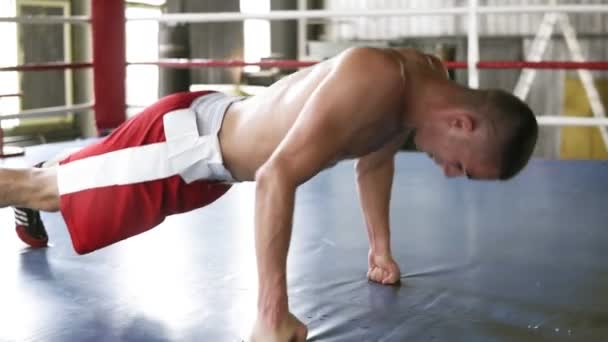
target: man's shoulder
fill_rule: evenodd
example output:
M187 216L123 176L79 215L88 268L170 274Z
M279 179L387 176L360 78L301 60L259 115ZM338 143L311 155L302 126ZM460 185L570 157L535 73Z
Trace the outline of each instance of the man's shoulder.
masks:
M378 48L368 47L351 47L341 53L338 57L337 63L340 65L347 64L354 64L360 66L367 66L367 70L375 66L381 66L390 60L391 56L387 54L387 50Z
M376 90L381 90L385 87L394 87L397 83L401 81L399 69L400 68L394 55L386 50L368 47L353 47L343 52L338 56L333 67L336 75L342 79L342 81L347 82L351 85L357 84L363 84Z

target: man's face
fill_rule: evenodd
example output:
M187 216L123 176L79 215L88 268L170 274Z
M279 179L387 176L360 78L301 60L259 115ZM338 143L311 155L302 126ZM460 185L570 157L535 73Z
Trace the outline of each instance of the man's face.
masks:
M465 176L471 179L499 179L499 169L497 159L494 153L490 153L491 150L496 150L491 146L497 143L490 137L486 137L473 131L465 132L459 129L450 128L444 129L440 127L426 127L427 129L418 130L414 139L417 148L422 152L427 153L442 170L446 177L456 177Z

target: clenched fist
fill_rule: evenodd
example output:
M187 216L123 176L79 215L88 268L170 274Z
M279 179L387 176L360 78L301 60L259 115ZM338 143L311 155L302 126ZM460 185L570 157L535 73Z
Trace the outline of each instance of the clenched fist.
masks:
M370 280L381 284L390 285L398 284L400 281L400 270L398 264L394 260L391 254L375 254L370 250L368 257L368 271L367 276Z
M277 326L273 327L260 317L259 316L256 322L249 342L305 342L307 335L307 327L292 314L288 313L281 322Z

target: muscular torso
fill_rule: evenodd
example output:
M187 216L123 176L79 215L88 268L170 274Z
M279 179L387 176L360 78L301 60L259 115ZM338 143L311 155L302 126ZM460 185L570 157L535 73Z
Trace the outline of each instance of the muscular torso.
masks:
M311 68L305 69L286 77L269 87L262 93L232 105L226 115L220 134L220 142L226 166L238 181L254 180L256 170L266 161L281 142L303 111L302 110L319 86L338 64L340 59L333 59L318 64ZM411 68L429 69L429 59L424 55L411 51L386 51L382 53L391 55L394 63L387 63L386 68L391 68L399 79L396 85L403 87L387 95L382 108L370 108L361 105L360 113L352 113L366 119L338 122L342 125L350 125L355 132L336 157L327 167L340 160L364 156L379 149L392 139L406 131L407 88L411 80L407 80L406 74L413 74ZM353 98L352 101L365 101L365 99ZM400 69L403 65L406 69L403 74Z

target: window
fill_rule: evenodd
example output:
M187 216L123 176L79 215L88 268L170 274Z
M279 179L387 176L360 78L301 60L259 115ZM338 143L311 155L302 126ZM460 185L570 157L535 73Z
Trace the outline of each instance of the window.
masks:
M33 72L0 72L0 79L0 114L16 113L24 110L69 105L73 104L72 95L72 70L48 70ZM9 23L1 23L0 30L4 48L0 61L0 65L13 65L32 64L52 62L71 62L71 28L69 24L36 25ZM70 11L69 1L11 0L0 0L0 16L58 16L69 15ZM72 116L59 114L51 118L22 120L18 119L2 120L2 128L6 129L21 126L25 120L29 124L54 121L52 119L60 119L56 122L70 121Z
M128 105L136 107L129 108L127 115L132 116L141 110L140 106L146 106L154 102L158 97L158 86L159 74L158 67L154 66L145 66L138 65L127 67L126 84L126 101ZM158 60L158 36L159 26L158 22L148 21L127 21L126 28L126 55L127 61L154 61ZM160 8L148 7L127 6L126 11L127 16L154 16L162 14Z
M14 96L20 94L19 85L18 72L0 72L0 108L0 115L8 113L15 113L20 111L20 96ZM3 43L3 50L0 56L0 65L5 66L17 65L17 41L16 24L12 23L0 23L0 39ZM15 0L0 0L0 16L5 17L14 17L16 14L16 9ZM18 118L10 120L3 120L1 123L3 128L15 127L19 122Z

